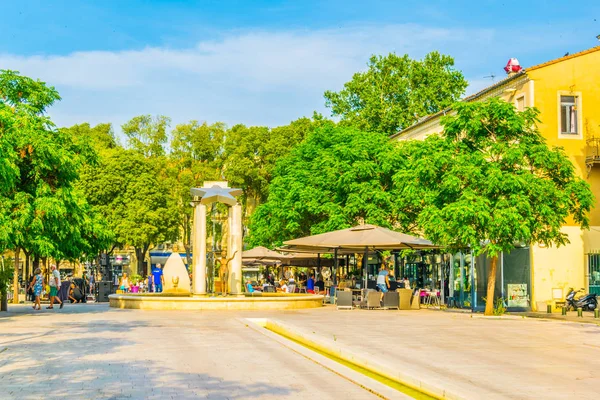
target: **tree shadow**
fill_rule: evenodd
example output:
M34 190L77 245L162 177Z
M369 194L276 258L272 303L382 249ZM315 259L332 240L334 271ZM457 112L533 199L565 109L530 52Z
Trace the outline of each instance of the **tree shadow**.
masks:
M77 313L94 314L105 313L110 310L116 310L108 308L108 303L90 303L86 304L66 304L63 309L59 309L56 304L53 310L46 309L47 304L42 304L42 310L33 310L32 305L28 304L10 305L9 303L7 312L0 312L0 323L8 321L21 316L26 316L33 315L42 317L45 316L49 316L57 314L70 314Z
M189 399L205 398L226 399L282 398L292 393L292 388L272 384L268 382L249 382L223 378L206 373L191 373L169 368L152 359L141 357L134 360L123 359L125 353L120 349L138 344L134 339L124 339L119 333L149 326L145 321L128 321L119 323L103 320L69 325L69 338L64 337L60 329L53 329L41 335L34 332L26 337L13 340L14 334L0 334L0 369L1 398L27 399L52 398L134 399L158 398ZM114 332L111 338L94 336L101 332ZM81 339L72 339L72 334L82 332ZM90 332L90 324L95 325Z

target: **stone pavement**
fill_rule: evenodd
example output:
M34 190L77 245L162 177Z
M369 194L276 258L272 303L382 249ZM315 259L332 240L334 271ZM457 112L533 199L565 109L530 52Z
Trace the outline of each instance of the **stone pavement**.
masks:
M550 399L597 398L600 390L600 327L589 324L525 318L512 316L487 318L477 314L448 313L431 310L409 311L380 311L370 310L332 311L320 309L309 312L279 316L277 320L324 338L330 338L337 346L349 349L355 353L368 356L391 369L396 369L447 390L464 398L483 399Z
M106 305L68 305L62 310L45 310L36 314L26 306L10 306L8 316L0 316L0 398L15 399L59 398L66 397L100 399L144 398L289 399L293 398L352 399L374 398L370 393L245 326L243 317L273 318L287 325L327 339L354 352L367 355L380 363L417 376L423 381L442 386L461 397L476 399L542 399L596 398L600 384L600 329L597 325L515 317L485 319L481 316L427 310L415 311L337 311L333 307L311 310L261 313L257 312L186 312L119 310L108 309Z
M199 398L218 399L341 399L371 399L374 395L247 327L232 314L215 313L205 314L186 312L152 312L133 310L113 310L104 305L66 305L63 310L44 310L34 314L29 306L11 306L9 317L0 317L0 399L195 399Z

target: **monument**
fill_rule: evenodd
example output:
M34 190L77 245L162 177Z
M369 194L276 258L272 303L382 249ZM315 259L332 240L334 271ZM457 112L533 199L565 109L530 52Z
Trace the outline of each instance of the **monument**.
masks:
M228 281L225 285L231 294L242 294L242 252L243 248L242 237L242 208L235 197L244 193L241 189L229 188L226 181L207 181L202 188L192 188L191 192L193 199L194 212L193 223L193 294L206 294L206 280L207 276L206 269L206 248L207 230L206 226L207 206L216 202L225 204L229 207L228 216L229 233L226 258L230 259L228 271Z
M163 272L164 278L165 280L163 292L169 294L190 295L190 279L184 263L179 253L173 252L169 257L165 265Z
M194 210L192 234L193 244L192 296L189 289L190 285L189 276L182 259L176 252L169 257L164 270L165 285L163 293L133 293L113 294L109 296L110 307L132 309L173 310L288 310L323 307L323 296L312 294L265 293L259 292L250 295L242 293L242 208L235 197L243 194L241 189L229 188L227 182L204 182L203 188L191 188ZM228 220L227 252L221 254L220 265L225 268L225 274L228 278L225 286L233 296L206 296L207 282L207 248L206 244L207 234L207 206L217 202L228 205Z

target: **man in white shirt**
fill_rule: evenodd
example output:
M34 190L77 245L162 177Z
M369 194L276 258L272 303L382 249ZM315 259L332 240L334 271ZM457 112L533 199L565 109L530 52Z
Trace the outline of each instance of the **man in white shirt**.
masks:
M59 299L58 294L61 285L60 274L58 270L56 265L52 264L51 267L51 272L49 280L50 292L50 306L47 307L47 309L53 309L53 305L56 300L60 305L61 310L65 304Z

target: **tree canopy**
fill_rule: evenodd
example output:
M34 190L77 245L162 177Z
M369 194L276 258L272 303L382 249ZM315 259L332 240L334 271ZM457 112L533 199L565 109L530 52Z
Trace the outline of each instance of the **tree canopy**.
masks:
M163 116L158 116L154 118L150 115L141 115L133 118L122 126L122 131L128 139L128 143L131 149L139 152L147 157L155 157L165 155L164 145L168 142L168 135L167 130L171 122L170 118Z
M458 103L453 107L457 115L445 117L442 122L445 131L440 135L433 135L422 141L400 142L394 157L405 162L393 177L401 208L410 210L422 232L432 241L452 249L471 248L476 255L485 254L492 259L488 285L486 313L490 314L492 310L497 256L502 252L512 250L516 242L535 243L560 246L569 242L561 228L571 216L574 222L584 228L588 228L588 213L595 201L588 184L576 174L574 167L562 148L550 148L536 127L538 111L532 108L518 113L513 105L498 99L492 99L485 102Z
M344 84L344 88L339 92L325 91L326 106L331 108L332 115L340 117L341 123L351 125L361 130L382 132L391 135L415 123L421 118L439 111L449 106L461 96L468 85L462 73L454 68L454 58L434 51L426 55L423 60L413 60L407 55L401 56L391 53L386 56L372 56L369 61L367 71L354 73L351 81Z
M3 211L6 222L1 229L4 233L3 247L23 248L39 256L52 256L56 258L78 258L86 248L86 230L89 225L85 199L75 188L84 149L75 143L68 133L56 129L44 111L60 98L55 89L47 86L42 82L25 77L13 71L1 71L0 76L0 91L2 98L0 105L0 127L1 147L4 154L0 163L0 171L2 175Z
M91 166L82 173L82 186L87 194L88 200L98 213L104 217L108 225L114 234L114 244L122 246L130 245L136 248L136 253L140 266L150 245L177 239L177 230L174 215L169 212L167 205L170 190L160 178L159 163L145 157L137 151L118 148L103 158L97 166Z
M287 239L349 227L363 221L390 227L394 224L393 203L390 190L392 166L387 161L387 156L392 150L392 144L386 135L378 132L364 132L351 127L336 126L331 122L319 127L277 164L266 202L258 207L251 219L249 240L252 245L263 245L272 247Z

